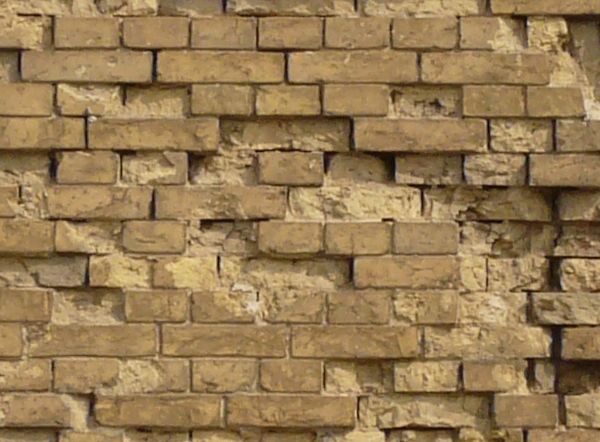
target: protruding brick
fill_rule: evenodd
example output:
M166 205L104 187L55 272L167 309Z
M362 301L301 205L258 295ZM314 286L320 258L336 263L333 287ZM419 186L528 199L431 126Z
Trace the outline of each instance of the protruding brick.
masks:
M328 294L328 322L332 324L387 324L389 321L389 311L390 291L386 290L344 290Z
M217 283L217 264L215 256L204 256L192 257L182 256L183 257L163 258L158 259L154 266L152 279L154 287L171 288L179 288L214 289Z
M532 185L560 187L600 187L600 176L596 171L600 164L600 156L589 154L560 154L550 155L530 155L530 181Z
M194 48L207 49L252 49L256 47L256 33L257 23L255 18L226 17L212 16L214 17L194 19L192 22L191 46Z
M120 43L119 38L120 37L119 22L117 18L99 17L88 18L80 17L56 17L54 33L54 45L58 48L114 48L118 47Z
M390 252L391 240L391 225L387 223L366 222L362 223L352 223L345 222L341 223L327 223L325 229L325 252L329 254L354 255L384 254Z
M458 387L458 381L459 363L455 361L428 361L426 362L406 362L394 364L394 390L397 392L450 392L457 391Z
M0 362L0 391L49 391L52 381L52 375L50 371L50 361L46 360L26 360L24 361L4 361Z
M322 46L323 30L323 23L321 19L313 17L307 18L269 17L259 19L259 47L265 49L317 49Z
M123 235L123 245L129 252L146 253L180 253L185 250L186 240L186 224L174 221L131 221L124 224Z
M135 257L116 254L111 255L95 256L90 257L89 270L90 286L101 287L111 287L115 288L128 287L134 288L139 287L145 288L150 286L151 268L151 263L144 257Z
M227 11L233 13L241 15L279 15L302 16L316 15L320 16L341 15L345 15L354 14L354 4L352 0L309 0L299 3L295 0L232 0L227 3Z
M526 183L527 167L525 155L501 154L476 154L472 155L466 155L464 161L464 173L467 183L477 185L514 186L524 186Z
M63 184L112 184L116 182L119 170L119 156L112 152L98 152L79 151L75 152L68 152L59 154L58 160L58 165L56 178L58 183Z
M395 158L395 182L402 184L452 184L456 185L462 183L462 159L460 155L452 155L448 156L424 154L404 154Z
M389 33L390 25L390 19L381 17L371 18L355 17L351 18L341 17L326 18L325 27L325 46L329 48L342 49L368 49L388 47L390 43Z
M281 222L262 222L259 224L258 237L258 242L259 250L265 253L291 255L318 253L323 247L323 225L318 223Z
M458 39L458 22L456 18L452 17L443 17L438 18L402 18L394 19L393 24L393 32L392 36L394 48L409 49L451 49L456 47Z
M527 371L527 365L526 361L517 361L479 362L465 362L463 365L463 374L465 391L488 392L504 392L517 391L526 386L527 382L525 375Z
M595 392L594 393L575 395L569 395L565 397L566 417L568 427L577 427L600 428L600 413L597 409L598 398L600 400L600 395ZM576 442L580 442L578 438Z
M264 152L259 154L258 161L258 181L263 184L282 185L301 186L322 185L324 176L324 165L323 154L318 152L303 153L301 152ZM293 171L286 167L290 164L294 164Z

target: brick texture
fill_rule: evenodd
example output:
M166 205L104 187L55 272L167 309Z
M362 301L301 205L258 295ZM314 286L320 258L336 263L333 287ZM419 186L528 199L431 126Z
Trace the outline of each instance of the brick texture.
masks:
M600 0L0 0L0 442L599 442L600 435Z

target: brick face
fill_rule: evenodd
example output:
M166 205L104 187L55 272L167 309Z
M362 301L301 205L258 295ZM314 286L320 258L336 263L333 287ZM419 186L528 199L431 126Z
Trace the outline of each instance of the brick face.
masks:
M0 297L0 442L593 442L600 440L600 57L599 0L105 0L0 1Z

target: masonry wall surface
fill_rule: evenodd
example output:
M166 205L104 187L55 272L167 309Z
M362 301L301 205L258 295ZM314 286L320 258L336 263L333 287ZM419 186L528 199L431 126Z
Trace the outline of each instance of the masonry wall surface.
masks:
M600 0L0 0L0 442L600 442Z

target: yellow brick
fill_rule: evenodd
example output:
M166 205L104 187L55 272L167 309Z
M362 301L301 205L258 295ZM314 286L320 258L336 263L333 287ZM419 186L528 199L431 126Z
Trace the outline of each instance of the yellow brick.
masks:
M522 21L501 17L461 17L460 25L461 35L461 48L470 49L490 49L515 52L523 49L525 38L525 27Z
M324 162L322 153L314 152L307 153L297 152L264 152L259 154L258 161L258 179L261 184L284 185L303 186L314 185L321 185L323 181L324 171ZM290 170L287 166L294 163L294 168Z
M330 48L341 49L367 49L389 47L389 39L390 19L377 17L371 18L353 18L333 17L326 19L325 26L325 45Z
M4 395L0 400L0 406L3 411L3 419L2 423L3 427L12 427L21 428L25 427L58 428L69 428L75 419L75 410L71 410L68 401L62 396L51 394L13 394L11 395Z
M317 393L321 391L322 375L321 361L277 359L275 360L262 360L260 366L260 375L261 385L264 390L271 392L310 392Z
M122 181L126 183L139 184L183 184L187 181L188 163L188 157L186 152L167 152L147 153L139 152L132 155L124 155L122 158Z
M44 290L38 290L6 289L2 288L0 291L0 321L50 321L50 316L51 297L49 292Z
M47 116L51 115L53 107L53 88L51 85L25 84L8 84L0 84L0 96L2 96L2 101L0 101L0 115L13 116Z
M600 122L594 121L588 121L584 122L578 121L559 120L557 123L557 147L559 151L570 152L592 152L600 150L597 141L600 137Z
M46 360L27 360L23 361L4 361L0 362L0 391L47 391L51 388L52 376L50 370L50 361Z
M217 268L216 257L212 256L186 257L182 257L166 258L162 258L155 263L153 274L153 284L155 287L178 288L213 289L217 283Z
M120 43L119 39L120 35L119 22L116 18L92 18L70 17L57 17L55 22L54 39L54 43L57 48L114 48L118 47Z
M296 0L233 0L227 3L227 12L243 15L290 15L295 16L318 15L343 15L354 14L354 4L352 0L306 0L300 3Z
M171 17L145 17L143 18L126 18L123 22L123 39L125 47L142 48L176 48L188 46L189 22L187 18Z
M205 323L249 323L254 322L255 314L249 306L254 297L243 291L237 291L225 289L216 289L192 293L192 318L194 322Z
M61 115L75 116L94 115L104 115L116 113L122 109L122 96L120 86L104 85L83 85L59 84L57 87L57 105Z
M395 253L406 254L453 254L457 253L459 237L459 230L457 224L450 222L438 222L434 223L428 222L396 222L394 225L394 234L393 249Z
M234 392L251 391L255 390L258 377L258 367L256 362L251 360L235 359L217 360L197 360L193 361L192 370L192 375L193 391L212 393Z
M54 249L54 223L45 221L19 219L11 220L4 220L0 219L0 253L17 253L21 254L42 253L52 252Z
M68 152L59 154L58 159L57 178L57 182L61 184L112 184L116 182L119 168L119 158L117 154L110 152L98 152L79 151L75 152Z
M111 287L115 288L130 287L134 288L139 287L146 288L150 286L151 278L151 265L149 261L142 257L132 257L123 255L113 254L114 255L96 256L91 256L89 265L90 285L96 287Z
M322 20L318 18L297 18L277 17L259 18L259 47L266 49L317 49L321 47L322 43Z
M597 172L600 165L600 157L593 154L536 154L530 156L530 184L541 186L574 187L600 187L600 176Z
M289 255L317 253L322 249L323 237L323 228L321 223L314 223L281 222L270 221L272 222L263 222L259 224L258 242L259 250L266 253L273 254L291 254Z
M15 214L14 209L18 206L19 190L18 186L0 186L0 217L11 217Z
M451 49L456 47L458 39L458 22L454 17L442 18L415 18L395 19L393 22L393 28L392 39L394 48L409 49Z
M387 324L389 320L390 291L384 290L345 290L328 294L328 322L332 324Z
M185 250L186 242L186 224L175 221L129 221L124 224L123 235L123 245L125 249L131 252L142 253L180 253Z
M345 222L341 223L327 223L325 229L325 252L329 254L354 255L383 254L390 252L391 238L391 225L387 223L366 222L362 223L354 223Z
M249 115L253 113L254 109L254 92L251 87L240 85L192 85L191 108L192 114L207 115Z
M600 7L595 0L579 0L576 2L566 2L559 0L540 0L533 3L521 0L493 0L491 4L493 13L500 13L524 15L575 15L596 14L600 13Z
M20 324L0 324L0 356L5 357L20 357L23 351L22 332Z
M22 17L12 14L8 14L0 18L0 28L3 30L0 36L0 47L10 49L41 49L49 45L51 41L51 17L36 17L28 16Z
M575 328L564 328L562 334L562 358L570 360L597 360L600 356L600 340L598 336L599 327L579 327Z
M133 322L182 322L186 320L188 315L188 296L186 292L177 290L163 290L141 291L130 290L126 292L125 305L125 313L128 321Z
M262 86L257 89L256 104L256 111L258 115L319 115L321 108L319 93L319 88L315 86Z
M383 116L388 113L389 101L389 91L387 86L383 85L328 85L324 86L323 103L324 113L332 115L348 115Z
M2 135L3 145L3 149L59 149L85 148L84 127L84 123L83 119L68 118L55 118L51 119L41 118L0 118L0 132Z
M217 17L203 18L192 20L192 32L191 45L194 48L207 49L252 49L256 47L256 31L257 23L255 18L227 17Z

